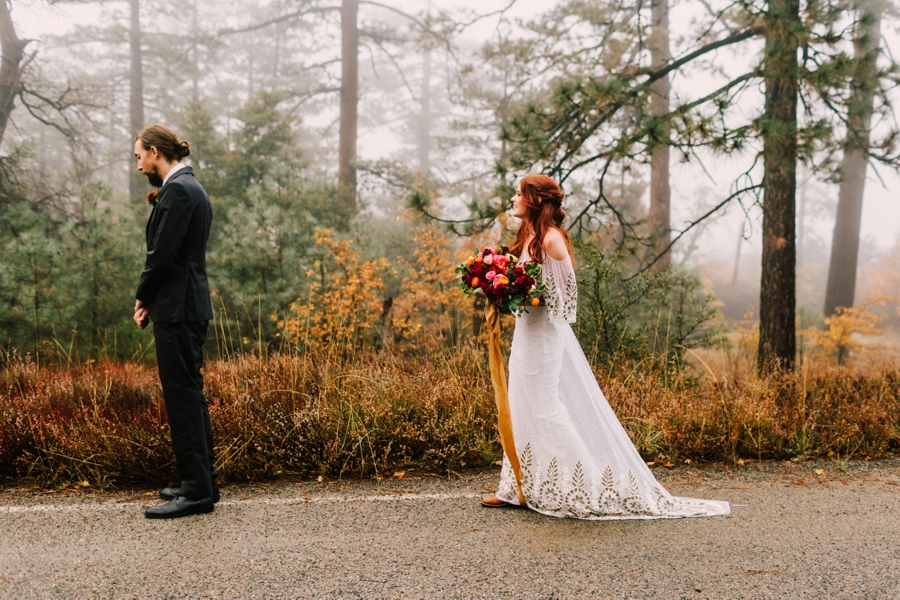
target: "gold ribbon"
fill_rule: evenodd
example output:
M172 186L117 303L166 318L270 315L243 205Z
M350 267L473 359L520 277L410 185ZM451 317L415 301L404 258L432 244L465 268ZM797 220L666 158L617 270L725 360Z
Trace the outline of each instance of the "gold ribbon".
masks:
M522 472L515 446L508 398L506 373L503 366L500 345L500 314L496 307L493 303L488 302L485 311L485 317L489 330L488 348L491 377L494 389L498 415L498 428L503 449L506 456L514 472L518 488L519 502L524 506L526 502L522 486Z

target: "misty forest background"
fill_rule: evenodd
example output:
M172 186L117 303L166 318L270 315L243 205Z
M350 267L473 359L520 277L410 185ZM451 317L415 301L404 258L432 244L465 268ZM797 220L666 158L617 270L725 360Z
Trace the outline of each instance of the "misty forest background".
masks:
M130 321L130 299L141 264L148 185L135 171L130 140L147 123L168 123L193 144L190 163L216 205L209 264L222 339L232 351L336 339L387 347L425 337L453 343L477 333L480 310L445 292L453 287L451 265L480 240L508 239L515 225L503 215L518 176L540 170L562 180L582 260L582 340L597 358L653 338L664 352L721 339L724 324L762 317L761 367L766 347L776 363L790 367L809 327L825 330L836 309L878 298L860 332L896 326L900 275L900 246L879 248L858 239L864 182L877 186L877 168L897 167L896 124L890 97L898 73L880 34L894 7L871 0L852 2L742 1L718 5L679 3L682 29L670 32L667 2L564 1L522 20L498 11L428 8L414 12L376 2L301 0L267 3L135 1L86 5L99 19L30 41L17 37L15 1L1 10L3 39L2 148L0 323L4 344L29 353L48 351L147 359L149 336ZM676 160L702 168L726 154L739 166L729 195L671 199L670 164ZM698 252L721 216L743 211L739 230L726 237L733 247ZM359 131L388 132L377 160L357 154ZM346 285L358 296L340 312L321 300ZM371 282L339 279L349 264L369 266ZM352 261L335 261L336 240L351 240ZM703 96L669 93L674 78L684 78L678 89L699 90ZM746 250L752 237L762 237L762 260ZM850 341L840 338L837 352L844 361ZM834 240L822 234L834 222Z
M900 163L894 106L899 71L891 53L896 7L880 0L739 0L732 2L566 0L522 10L523 1L473 8L350 0L47 2L0 1L0 341L5 349L0 384L0 475L58 481L145 480L172 474L171 456L153 363L152 335L131 322L134 290L143 262L148 185L135 171L132 142L142 126L161 121L191 142L190 165L211 196L215 216L207 257L215 314L205 371L222 476L253 479L283 473L341 475L417 465L446 469L491 463L500 456L482 337L483 299L467 300L455 285L452 268L480 244L510 240L518 224L506 214L519 176L544 171L563 183L579 278L579 315L575 330L610 402L645 457L663 460L880 456L900 449L900 394L895 346L900 324L900 242L860 238L864 190L891 180ZM55 14L54 32L27 39L17 17Z

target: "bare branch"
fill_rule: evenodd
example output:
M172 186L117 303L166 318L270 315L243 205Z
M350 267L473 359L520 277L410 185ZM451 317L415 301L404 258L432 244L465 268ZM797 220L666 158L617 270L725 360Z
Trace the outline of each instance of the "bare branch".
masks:
M742 32L736 33L706 45L673 62L658 70L647 72L649 76L643 85L648 85L660 79L675 70L699 57L719 48L737 43L763 33L763 27L752 27Z
M359 4L364 4L379 7L388 10L404 17L412 21L419 26L422 30L430 33L430 29L421 21L415 17L394 7L371 0L359 0Z
M460 24L461 25L460 29L465 29L486 18L497 15L502 15L511 8L515 4L517 0L511 0L508 5L501 9L488 13L479 16L468 22Z
M319 7L297 11L272 19L246 27L237 29L233 28L229 28L221 29L216 33L220 36L244 33L255 31L277 24L294 20L309 14L321 14L333 11L339 11L341 6L329 6L327 7Z
M703 222L720 210L733 200L742 195L755 190L762 189L763 185L761 183L745 187L738 190L733 193L698 218L692 221L673 238L668 245L664 248L649 262L633 275L626 279L626 281L631 279L639 274L647 271L667 253L679 240L696 226Z

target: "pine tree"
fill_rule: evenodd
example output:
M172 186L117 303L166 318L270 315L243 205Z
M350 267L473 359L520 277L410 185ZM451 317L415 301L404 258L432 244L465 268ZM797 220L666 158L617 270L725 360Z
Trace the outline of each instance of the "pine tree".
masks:
M612 73L558 79L543 99L531 102L505 123L501 134L510 146L509 156L500 161L499 172L530 170L534 165L563 182L595 179L594 194L571 217L574 232L592 231L611 223L642 245L652 246L653 237L623 217L609 196L608 175L650 163L659 139L666 139L685 161L696 160L698 148L738 155L758 147L762 160L762 179L756 180L756 160L733 186L733 192L673 237L669 247L692 227L734 201L757 201L763 208L763 262L761 300L761 339L758 354L760 370L791 369L794 361L795 271L796 255L794 211L797 161L807 162L826 178L832 171L831 156L840 145L839 128L852 111L849 92L854 63L844 51L853 28L844 29L842 4L828 1L806 3L801 14L799 0L759 0L741 3L739 11L717 16L707 32L719 27L718 36L706 35L704 44L662 65L641 66L640 57ZM764 49L752 67L706 96L676 106L663 116L643 108L651 105L654 85L675 71L685 71L698 60L708 60L712 51L761 39ZM763 83L765 87L765 104L762 113L747 120L734 109L742 98ZM879 150L870 155L894 167L900 163L892 142L897 133L890 129L873 146ZM656 258L643 268L651 268L668 247L651 253ZM797 105L802 99L805 110L799 123ZM888 78L889 68L879 76Z

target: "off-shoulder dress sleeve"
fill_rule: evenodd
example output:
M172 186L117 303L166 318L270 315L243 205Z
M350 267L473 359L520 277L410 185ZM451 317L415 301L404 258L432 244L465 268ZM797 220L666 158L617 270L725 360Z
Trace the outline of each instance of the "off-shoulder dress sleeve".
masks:
M577 304L577 287L575 274L570 257L566 257L563 261L558 261L547 255L542 266L543 280L546 285L545 300L548 312L548 317L552 321L572 323L576 322Z

